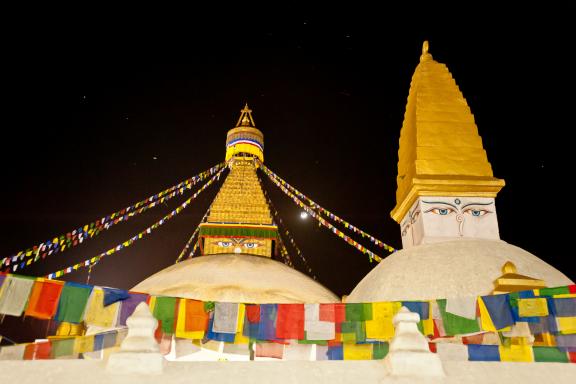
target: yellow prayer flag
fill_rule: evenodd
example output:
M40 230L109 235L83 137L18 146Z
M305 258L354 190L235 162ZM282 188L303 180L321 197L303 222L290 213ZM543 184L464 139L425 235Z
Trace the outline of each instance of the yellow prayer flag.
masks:
M238 317L236 334L234 343L237 344L248 344L249 340L249 338L243 335L243 330L245 315L245 304L240 303L238 309Z
M94 335L91 335L87 336L79 336L75 338L74 348L74 352L75 354L80 353L92 352L94 349Z
M546 316L549 314L548 310L547 301L545 298L528 298L524 299L518 299L519 315L521 317L530 317L539 316L537 317Z
M478 298L477 302L479 307L481 320L481 326L483 330L492 332L496 332L498 331L492 321L488 311L481 297L478 297Z
M392 322L393 317L401 309L401 303L397 302L378 302L376 303L372 303L372 320L368 320L365 322L366 328L366 337L369 339L373 339L390 340L394 335L394 326Z
M177 322L176 325L175 336L179 338L192 339L202 339L204 336L204 331L186 331L186 299L179 299L178 312Z
M343 352L344 360L372 360L372 344L353 344L343 343Z
M572 334L576 333L576 317L556 317L557 322L558 326L558 330L563 334Z
M532 348L530 345L511 345L507 347L500 345L499 347L500 357L501 361L516 362L533 362L534 360Z
M94 288L91 295L84 319L87 325L91 325L103 327L111 327L115 326L119 307L119 301L108 306L104 307L104 291L100 288Z

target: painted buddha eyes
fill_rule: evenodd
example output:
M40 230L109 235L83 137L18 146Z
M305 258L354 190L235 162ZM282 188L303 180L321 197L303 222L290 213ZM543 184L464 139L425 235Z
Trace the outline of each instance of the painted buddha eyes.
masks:
M452 208L445 207L443 208L436 207L428 210L426 213L430 212L438 215L445 216L455 212L456 211Z
M244 243L236 244L238 246L242 246L245 248L249 249L253 249L258 248L259 244L256 242L248 242ZM230 241L218 241L216 244L220 247L226 248L235 246L234 242Z
M467 208L469 209L465 209L463 212L471 215L475 217L478 217L483 216L488 213L490 213L492 212L484 209Z

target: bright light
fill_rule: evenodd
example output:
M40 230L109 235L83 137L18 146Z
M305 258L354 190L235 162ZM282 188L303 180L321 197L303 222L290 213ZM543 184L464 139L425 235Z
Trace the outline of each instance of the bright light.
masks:
M307 219L308 215L306 212L301 212L300 214L300 218L304 220Z

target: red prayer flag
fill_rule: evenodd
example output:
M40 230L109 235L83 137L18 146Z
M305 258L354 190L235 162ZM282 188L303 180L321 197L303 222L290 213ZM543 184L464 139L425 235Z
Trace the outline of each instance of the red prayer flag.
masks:
M569 285L568 288L570 293L576 293L576 285Z
M254 323L259 323L260 321L260 306L258 305L246 305L245 309L246 311L247 317L249 322Z
M576 352L568 352L569 358L571 363L576 363Z
M64 284L63 282L57 281L45 281L38 279L34 283L27 308L24 315L42 319L50 319L55 315L60 297Z
M282 359L283 356L284 346L283 344L273 343L256 343L256 351L255 355L258 357L268 357Z
M300 340L304 339L304 304L278 304L277 320L276 327L276 337L283 339L296 339Z
M319 321L326 321L338 323L345 321L345 303L331 303L329 304L320 304L319 315Z

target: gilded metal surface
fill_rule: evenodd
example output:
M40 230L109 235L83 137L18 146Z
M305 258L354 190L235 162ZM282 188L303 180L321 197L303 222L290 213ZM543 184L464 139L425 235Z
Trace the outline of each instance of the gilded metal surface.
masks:
M493 178L493 173L476 126L473 114L447 67L443 64L436 62L428 51L428 43L424 42L420 64L416 67L412 80L399 142L399 154L396 198L398 203L390 215L399 223L418 196L425 196L429 192L436 196L477 196L494 197L504 185L504 180Z

